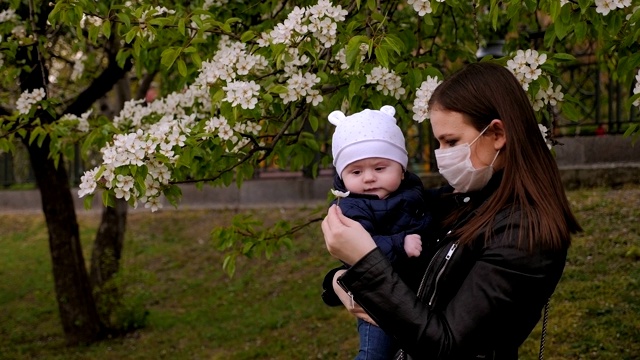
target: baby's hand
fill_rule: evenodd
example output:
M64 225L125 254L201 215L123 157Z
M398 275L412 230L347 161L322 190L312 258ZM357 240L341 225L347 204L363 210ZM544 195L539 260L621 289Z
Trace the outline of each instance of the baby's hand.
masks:
M406 253L408 257L418 257L422 250L422 244L420 235L414 234L410 234L405 236L404 243L404 248Z

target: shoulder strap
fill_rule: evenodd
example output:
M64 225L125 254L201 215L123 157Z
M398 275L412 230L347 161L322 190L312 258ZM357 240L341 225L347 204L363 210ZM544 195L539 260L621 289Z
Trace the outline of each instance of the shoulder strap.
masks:
M540 348L538 360L543 360L544 356L544 350L546 334L547 325L548 319L548 315L550 303L550 299L548 299L546 304L544 310L543 320L541 333Z

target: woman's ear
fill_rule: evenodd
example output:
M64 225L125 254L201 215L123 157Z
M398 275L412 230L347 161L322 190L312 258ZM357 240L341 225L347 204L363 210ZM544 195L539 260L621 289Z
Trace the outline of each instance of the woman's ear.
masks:
M503 149L506 143L506 135L503 122L499 119L495 119L490 122L490 127L492 130L491 136L494 143L494 149L497 150Z

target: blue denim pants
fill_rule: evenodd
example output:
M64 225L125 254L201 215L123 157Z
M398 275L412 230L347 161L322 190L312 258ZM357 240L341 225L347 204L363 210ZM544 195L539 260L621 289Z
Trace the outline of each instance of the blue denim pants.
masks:
M391 337L388 336L380 327L371 324L361 319L357 319L357 325L360 341L360 348L355 360L391 360L396 350Z

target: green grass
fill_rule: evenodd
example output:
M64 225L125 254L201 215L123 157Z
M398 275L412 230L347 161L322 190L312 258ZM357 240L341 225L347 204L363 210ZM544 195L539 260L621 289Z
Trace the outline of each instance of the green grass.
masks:
M65 348L54 295L46 229L42 215L1 215L0 248L0 359L349 359L354 357L358 342L354 319L343 309L325 307L320 298L320 285L325 271L338 263L327 254L317 223L296 236L294 249L281 249L271 260L239 258L235 276L229 279L221 269L223 255L216 251L208 235L212 228L230 223L235 211L200 210L196 211L164 211L156 214L137 212L129 215L122 273L126 302L133 315L148 311L147 326L122 338L115 338L87 347ZM552 300L545 354L546 359L639 359L640 353L640 186L618 189L587 189L568 192L571 203L586 232L574 239L564 276ZM265 221L304 218L314 209L269 209L250 211ZM99 215L80 215L80 223L85 255L88 259ZM537 359L540 331L539 325L521 349L521 359Z

